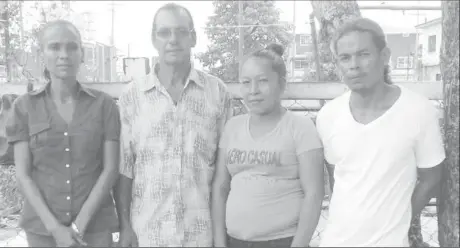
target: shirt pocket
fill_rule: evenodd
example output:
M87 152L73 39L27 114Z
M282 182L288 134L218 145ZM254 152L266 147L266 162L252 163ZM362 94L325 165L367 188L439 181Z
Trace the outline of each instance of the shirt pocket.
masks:
M51 129L51 125L50 124L46 122L41 122L43 123L39 123L31 124L29 127L29 147L33 150L49 146L54 147L54 146L58 146L60 142L59 141L58 139L52 137Z

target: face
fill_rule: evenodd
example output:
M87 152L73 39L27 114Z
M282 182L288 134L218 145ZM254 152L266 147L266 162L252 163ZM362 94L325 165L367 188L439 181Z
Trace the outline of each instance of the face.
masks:
M243 98L251 113L261 115L271 113L274 109L278 107L281 101L281 96L284 90L280 82L278 73L273 70L271 62L269 60L262 58L249 58L242 66L240 81L241 83L241 91Z
M388 64L390 53L388 49L379 50L376 46L371 34L366 32L350 32L340 38L337 42L337 64L344 81L351 90L356 91L372 89L383 81L384 66Z
M154 47L158 50L160 60L167 64L173 65L185 63L190 61L191 48L195 46L196 41L196 37L192 32L190 24L190 18L184 10L162 10L157 14L155 32L152 38Z
M42 48L41 53L45 67L49 70L51 75L63 79L76 78L79 68L79 67L83 60L83 53L79 36L73 28L68 25L62 24L63 25L56 24L58 25L52 26L45 30L42 39Z

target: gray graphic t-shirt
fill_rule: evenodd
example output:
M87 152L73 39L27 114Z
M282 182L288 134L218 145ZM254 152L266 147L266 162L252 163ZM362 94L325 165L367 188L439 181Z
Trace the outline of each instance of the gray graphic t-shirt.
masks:
M249 131L249 115L243 115L232 118L227 124L220 140L219 147L225 150L227 168L231 175L231 189L227 200L226 223L228 234L235 238L250 241L264 241L294 236L296 232L300 209L304 196L300 183L298 170L300 166L310 166L306 164L299 165L298 156L305 152L322 147L321 143L312 120L305 116L299 116L287 111L278 124L272 131L257 139L253 139Z

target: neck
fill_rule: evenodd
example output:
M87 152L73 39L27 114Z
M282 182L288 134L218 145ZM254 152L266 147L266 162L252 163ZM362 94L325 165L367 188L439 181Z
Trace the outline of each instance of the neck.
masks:
M253 123L255 124L271 122L276 121L277 121L281 118L280 117L287 111L280 105L277 107L272 111L268 113L264 114L255 114L251 113L250 115Z
M53 98L60 101L61 102L66 102L70 101L75 98L77 91L77 80L75 79L63 79L51 77L51 84L50 86L51 90L51 94Z
M159 63L158 73L158 77L161 83L167 88L171 86L174 86L178 84L185 84L185 81L189 74L191 69L191 63L189 62L181 64L175 65L170 65L163 63Z
M377 109L382 104L383 100L387 94L390 90L391 86L383 82L380 82L374 87L370 89L366 89L361 91L352 91L350 98L350 105L352 108L367 109Z

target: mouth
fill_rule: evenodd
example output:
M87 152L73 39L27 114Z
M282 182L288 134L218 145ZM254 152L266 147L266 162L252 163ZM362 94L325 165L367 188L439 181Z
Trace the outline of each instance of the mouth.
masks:
M258 99L254 99L256 100L249 100L248 103L253 104L257 104L263 101L264 100Z
M65 68L63 69L69 68L72 66L70 65L58 65L55 67L60 68Z

